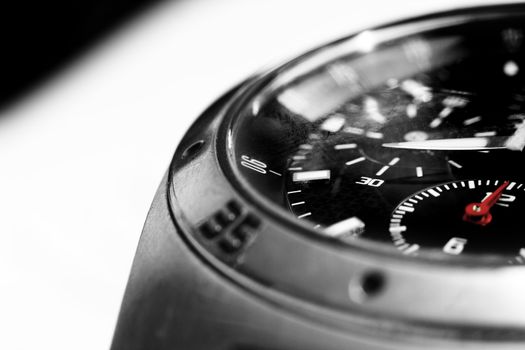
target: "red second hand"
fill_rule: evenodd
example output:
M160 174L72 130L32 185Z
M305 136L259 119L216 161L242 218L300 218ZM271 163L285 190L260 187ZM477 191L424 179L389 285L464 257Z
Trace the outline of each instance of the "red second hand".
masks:
M476 203L471 203L466 206L464 215L462 220L469 222L480 225L484 226L488 224L492 221L492 216L490 213L490 208L495 204L496 204L502 193L509 184L509 181L504 181L492 194L485 198L482 202Z

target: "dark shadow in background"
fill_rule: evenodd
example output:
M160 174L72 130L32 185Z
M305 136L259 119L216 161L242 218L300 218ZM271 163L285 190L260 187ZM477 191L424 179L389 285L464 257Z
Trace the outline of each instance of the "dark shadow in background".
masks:
M114 29L136 14L160 0L71 0L67 1L25 0L18 0L13 2L8 6L4 3L0 8L0 69L0 111L33 86L41 82L48 77L62 65L73 59L107 33Z

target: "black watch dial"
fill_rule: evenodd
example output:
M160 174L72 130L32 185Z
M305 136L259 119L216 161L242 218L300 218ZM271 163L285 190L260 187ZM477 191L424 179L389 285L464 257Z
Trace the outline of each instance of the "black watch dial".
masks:
M458 14L367 31L324 47L294 61L263 77L246 92L243 102L231 109L227 145L231 163L241 185L262 204L311 229L311 234L345 245L363 245L391 250L395 254L441 260L474 261L498 264L525 264L525 155L525 48L523 44L525 13L519 6L491 12L465 15Z

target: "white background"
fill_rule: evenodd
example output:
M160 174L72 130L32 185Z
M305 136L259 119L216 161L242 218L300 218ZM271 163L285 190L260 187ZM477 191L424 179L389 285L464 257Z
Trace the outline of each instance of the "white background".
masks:
M342 1L258 0L195 0L163 3L140 16L107 39L0 116L0 349L107 349L110 343L132 259L151 200L179 140L194 118L219 95L256 70L270 63L280 61L315 45L375 24L412 15L490 1L427 0L423 1L379 0Z

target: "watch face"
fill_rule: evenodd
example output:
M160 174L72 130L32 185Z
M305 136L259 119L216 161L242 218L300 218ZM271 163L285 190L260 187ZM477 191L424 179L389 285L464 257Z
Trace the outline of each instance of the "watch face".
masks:
M308 226L311 236L325 239L342 246L360 245L385 250L414 259L420 258L461 262L466 260L501 265L525 263L525 171L523 150L525 146L525 60L524 34L525 12L514 9L501 12L449 16L366 31L309 53L261 78L246 91L230 114L227 145L230 162L242 185L264 206L303 227Z

